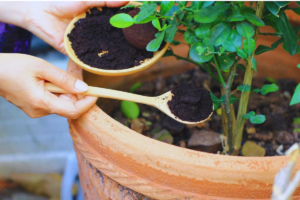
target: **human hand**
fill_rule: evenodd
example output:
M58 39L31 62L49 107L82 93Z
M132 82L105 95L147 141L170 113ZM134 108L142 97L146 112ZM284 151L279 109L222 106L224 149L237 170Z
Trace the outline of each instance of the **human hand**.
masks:
M52 114L57 114L61 116L73 119L77 118L95 104L97 98L86 96L82 99L78 100L76 94L86 91L88 87L85 83L62 70L41 59L26 55L20 54L4 54L0 54L0 84L0 96L1 96L18 107L31 117L35 118ZM44 86L45 80L49 81L73 94L53 94L46 90ZM73 64L71 60L69 64Z
M119 7L124 5L128 2L115 2L95 1L90 2L31 2L32 6L28 7L26 16L24 20L25 28L31 32L39 37L62 53L66 54L63 42L63 38L66 28L72 19L79 14L85 12L88 8L93 7L101 6L102 7Z
M120 7L128 3L125 1L115 1L117 2L109 1L90 1L62 2L51 2L53 1L45 2L8 2L0 2L0 22L10 23L14 25L19 26L28 30L43 40L62 53L66 54L63 42L63 38L65 30L68 25L73 18L78 15L84 12L89 8L94 7Z

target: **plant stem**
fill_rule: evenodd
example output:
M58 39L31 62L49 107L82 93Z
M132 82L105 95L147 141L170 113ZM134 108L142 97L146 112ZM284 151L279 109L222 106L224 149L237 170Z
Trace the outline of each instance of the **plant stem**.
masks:
M173 53L174 54L172 55L178 59L187 61L196 65L199 67L200 67L210 74L214 79L220 83L221 82L219 78L209 70L205 67L203 66L205 65L202 65L188 58L182 57Z
M258 34L267 36L272 35L270 36L275 36L281 38L283 35L280 33L265 33L259 32Z
M230 74L225 88L225 103L224 101L225 109L228 121L227 123L228 127L228 139L229 153L230 155L233 153L234 149L234 145L233 130L233 117L231 112L232 112L230 104L231 89L232 83L236 74L236 70L238 62L239 62L240 58L238 58L235 62L231 68Z
M220 68L215 54L214 56L214 60L217 71L220 78L221 83L223 87L226 87L226 85L220 70Z
M242 117L246 114L250 92L251 91L247 92L242 92L241 95L237 119L237 123L236 128L234 134L234 150L233 155L237 155L239 151L241 144L242 136L244 128L245 119ZM244 77L244 79L243 84L252 86L251 85L253 76L253 72L251 60L247 62L246 71ZM264 5L264 1L259 1L257 4L256 16L260 18L261 20L263 13ZM255 27L255 33L253 38L256 43L259 31L259 27ZM254 51L252 55L254 58Z

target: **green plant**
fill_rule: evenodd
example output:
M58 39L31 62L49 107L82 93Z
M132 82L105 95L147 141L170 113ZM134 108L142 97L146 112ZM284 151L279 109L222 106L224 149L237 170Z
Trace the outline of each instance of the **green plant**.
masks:
M265 96L267 93L277 91L278 87L275 83L264 85L260 90L259 88L251 90L253 72L257 70L257 63L254 56L273 50L283 43L284 49L292 55L296 54L300 52L300 46L296 44L299 39L299 28L292 27L284 11L289 9L300 15L299 8L290 8L287 2L251 2L249 7L240 1L225 2L203 1L195 1L190 4L184 1L163 1L160 3L161 9L157 12L157 3L148 1L141 4L139 14L133 18L126 14L119 14L112 17L110 22L113 26L123 28L129 27L133 24L139 24L151 22L158 30L156 38L149 43L147 47L147 51L157 51L163 41L170 42L174 45L182 44L179 41L173 40L176 33L184 34L185 43L190 47L188 56L184 57L175 54L170 47L164 56L173 56L180 60L184 60L192 63L202 68L220 83L222 96L219 98L212 94L211 95L215 108L221 105L224 114L223 116L223 134L227 137L229 154L235 155L239 152L245 120L248 119L253 123L263 123L266 118L262 115L257 115L252 111L246 114L250 92L260 93ZM258 34L269 36L275 36L279 39L270 47L261 45L256 48L256 43ZM234 91L230 90L235 77L237 68L245 71L243 84L239 86ZM291 105L300 102L300 84L299 84L291 101ZM277 32L273 33L260 33L259 28L266 25L270 26ZM231 103L239 100L239 108L237 114L237 118L235 121L235 112ZM237 92L241 92L241 97L238 99L233 95ZM238 64L241 59L245 60L246 66Z

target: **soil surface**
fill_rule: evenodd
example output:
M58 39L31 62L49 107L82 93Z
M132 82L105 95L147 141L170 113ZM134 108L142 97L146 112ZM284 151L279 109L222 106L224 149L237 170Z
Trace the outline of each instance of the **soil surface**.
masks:
M244 150L251 149L249 155L255 155L256 152L262 152L264 156L271 156L280 155L294 143L300 141L300 105L289 106L292 95L297 85L297 82L287 79L274 80L267 77L262 79L254 78L252 88L260 88L265 84L270 84L274 82L279 86L279 91L270 93L265 96L251 92L247 112L253 111L257 114L265 114L266 120L263 124L255 125L246 120L243 134L242 149L247 146ZM110 114L113 118L132 129L146 136L181 147L212 153L222 153L222 145L220 137L221 133L223 133L221 116L222 112L220 107L213 112L213 114L209 120L196 126L184 125L172 119L157 109L143 104L139 104L140 110L140 115L138 119L130 120L125 118L121 111L119 106ZM174 75L166 79L159 77L151 82L144 82L141 87L137 88L134 93L149 96L157 96L171 90L180 84L189 83L193 83L198 87L203 88L214 93L217 97L221 96L220 85L207 74L202 72L198 67L185 73ZM232 90L242 84L243 71L238 70L236 78L233 83ZM237 113L239 100L233 104L235 109L235 113ZM233 94L240 99L240 92Z
M185 121L196 122L201 121L208 118L211 113L212 113L213 109L212 107L213 103L210 96L210 93L206 90L202 88L199 88L193 84L181 84L172 89L172 91L171 91L173 95L172 100L168 102L169 107L172 113L180 119Z
M111 70L121 69L125 69L140 65L145 59L153 58L153 52L149 52L145 50L141 50L134 47L128 43L123 34L122 29L113 27L109 21L112 16L119 13L127 13L133 9L129 8L120 10L119 8L102 8L102 12L96 8L92 8L89 12L86 13L86 17L77 21L74 28L68 36L71 42L72 47L77 57L86 64L92 67Z

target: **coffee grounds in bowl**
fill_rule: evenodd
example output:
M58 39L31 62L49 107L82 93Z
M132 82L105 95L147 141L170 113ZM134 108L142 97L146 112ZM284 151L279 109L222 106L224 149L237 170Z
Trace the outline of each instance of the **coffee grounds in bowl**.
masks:
M181 84L172 89L172 91L171 91L173 95L172 100L168 102L169 107L172 113L180 119L185 121L196 122L201 121L208 118L210 114L211 114L213 110L212 105L213 107L213 103L210 96L210 93L206 90L198 87L193 84Z
M109 21L112 16L119 13L127 13L132 9L106 8L102 8L102 11L96 8L92 8L89 12L86 13L86 18L81 19L76 22L74 27L68 36L76 56L84 63L92 67L103 69L114 70L125 69L140 65L145 59L153 58L153 52L149 52L144 50L140 50L130 45L125 38L121 29L113 27Z

